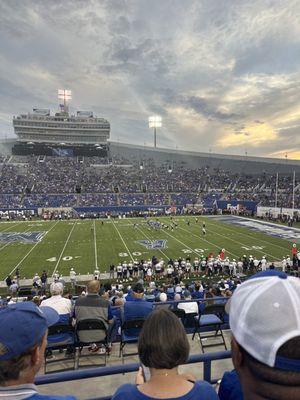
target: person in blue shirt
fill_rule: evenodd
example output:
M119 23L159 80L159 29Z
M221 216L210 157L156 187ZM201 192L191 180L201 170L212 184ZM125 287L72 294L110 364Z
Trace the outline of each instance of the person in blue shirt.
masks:
M144 299L144 288L142 284L138 282L132 287L131 300L125 302L124 307L124 313L123 320L125 321L137 319L146 319L148 315L152 312L153 308L153 303L149 302ZM126 335L132 336L136 336L139 332L136 328L126 330Z
M25 302L8 305L7 307L0 310L0 399L29 400L77 400L73 396L61 396L43 395L39 394L37 388L34 384L35 377L41 367L44 360L44 355L47 343L47 335L48 327L57 323L59 319L59 315L53 308L47 307L38 307L32 302Z
M218 393L219 397L220 400L242 400L244 399L242 389L239 378L235 369L231 371L226 371L223 376L220 385Z
M186 400L218 400L218 396L213 388L209 383L202 381L197 381L191 376L179 374L178 367L187 361L189 354L189 345L185 331L183 326L177 317L169 310L161 308L154 311L149 315L144 324L139 338L138 349L140 360L143 366L138 372L136 380L136 384L125 384L120 387L113 396L112 400L144 400L167 399ZM145 371L145 368L149 368L150 378L146 381L144 377L148 375Z

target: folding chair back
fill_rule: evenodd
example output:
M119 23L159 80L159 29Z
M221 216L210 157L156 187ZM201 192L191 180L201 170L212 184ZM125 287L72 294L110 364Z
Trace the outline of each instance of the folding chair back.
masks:
M70 322L64 324L56 324L48 328L48 332L47 343L45 354L44 373L47 374L47 365L56 363L60 363L63 361L70 360L70 355L72 360L75 349L75 332L73 327ZM67 350L68 352L65 357L61 357L58 359L48 359L46 355L54 350ZM61 368L59 369L49 371L50 373L63 371ZM63 367L63 370L74 369L75 365L73 362L73 366L69 368Z
M78 321L76 325L76 331L77 337L80 343L84 344L88 344L98 342L104 342L106 338L107 334L107 328L104 322L100 319L83 319L85 320Z
M104 359L103 363L98 364L98 366L106 366L107 348L107 328L105 323L100 319L83 319L85 320L78 321L76 325L76 333L78 340L77 345L77 355L76 360L77 368L81 367L80 366L80 358L83 357L87 358L90 357L94 357L101 358L97 352L93 353L93 352L83 355L81 354L84 347L95 344L100 344L104 345L104 353L102 353ZM89 367L94 366L94 364L85 364L84 367Z
M171 310L178 318L182 319L184 318L186 314L184 310L182 309L176 308Z
M145 320L146 319L138 318L137 319L127 320L124 321L121 327L121 336L120 347L119 356L122 357L122 362L124 362L124 357L137 354L137 352L131 353L124 353L124 349L126 344L133 343L137 343L139 336L139 334L144 324Z
M223 323L225 311L225 304L211 304L206 306L201 314L204 315L210 314L214 314L218 316L222 321Z

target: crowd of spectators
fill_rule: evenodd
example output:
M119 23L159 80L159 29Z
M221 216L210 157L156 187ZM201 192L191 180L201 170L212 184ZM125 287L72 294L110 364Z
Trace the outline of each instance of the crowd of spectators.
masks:
M10 159L4 158L0 162L0 174L2 184L0 188L0 206L12 208L19 206L26 207L39 207L43 204L50 207L67 206L65 207L104 205L181 205L203 203L207 195L215 194L219 199L234 200L251 200L265 206L274 206L275 202L276 176L263 172L259 175L251 175L240 172L234 173L217 168L203 167L194 169L187 167L185 163L165 162L158 165L151 159L141 161L121 159L117 160L102 159L95 157L80 159L73 157L59 158L61 157L14 156ZM292 207L293 176L281 175L279 181L277 199L277 206L282 207ZM300 207L300 197L295 195L295 208ZM296 181L296 188L300 182Z

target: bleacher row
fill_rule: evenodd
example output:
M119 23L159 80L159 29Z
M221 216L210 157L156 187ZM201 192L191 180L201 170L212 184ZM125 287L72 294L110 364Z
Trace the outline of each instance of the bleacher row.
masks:
M228 321L228 316L225 311L226 298L214 297L208 299L200 299L160 302L153 303L153 309L161 307L169 309L179 318L183 325L187 334L192 334L192 341L197 334L200 346L199 349L203 354L205 349L212 346L224 346L225 351L227 348L223 334L223 330L229 328ZM108 344L108 331L105 325L96 320L91 319L87 321L82 321L74 325L71 320L64 324L60 323L49 328L48 339L48 343L45 355L45 373L49 372L46 367L54 363L60 365L62 361L69 360L70 356L65 358L51 359L47 359L47 351L52 350L73 349L70 353L74 355L71 368L69 369L76 369L80 368L80 360L83 348L91 345L95 341L89 342L84 342L80 340L80 330L99 331L99 337L105 337L98 342L104 345L106 350L103 354L103 361L99 364L105 367L108 355L109 357ZM111 309L115 319L113 330L109 336L113 338L112 343L119 346L119 356L123 364L126 357L138 354L135 352L125 352L125 346L138 343L138 333L144 324L144 319L125 320L122 311L121 307L113 306ZM183 309L178 308L178 303L190 303L197 302L198 304L199 313L191 313L187 314ZM84 353L83 357L89 357L93 355ZM211 343L206 342L209 338L213 339ZM94 355L99 359L99 354ZM215 338L221 338L216 342ZM62 370L66 370L65 365ZM136 332L133 336L132 331ZM84 363L84 367L88 366Z

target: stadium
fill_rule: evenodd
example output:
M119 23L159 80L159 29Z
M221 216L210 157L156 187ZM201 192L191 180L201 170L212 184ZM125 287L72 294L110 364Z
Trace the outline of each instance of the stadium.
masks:
M297 112L295 104L286 115L274 99L273 131L269 122L262 121L262 106L255 109L255 116L250 109L255 103L249 82L254 79L250 72L231 94L223 93L224 101L213 112L208 104L215 90L211 81L209 91L204 80L197 89L208 95L198 98L190 86L185 95L170 95L172 84L166 89L158 76L164 65L151 46L158 44L154 41L135 51L144 55L152 48L150 59L157 57L154 76L161 85L161 108L152 102L150 86L146 88L148 75L143 76L143 103L132 89L122 98L121 91L108 91L104 100L94 92L95 82L80 85L76 79L54 79L55 73L34 71L49 93L41 95L41 88L30 88L23 97L20 82L16 103L10 102L12 114L2 111L0 122L1 133L0 148L0 398L40 399L75 399L129 399L194 398L230 400L255 399L300 399L299 359L300 314L300 169ZM112 36L119 35L123 39L112 44L114 51L109 69L99 65L103 77L124 88L136 56L132 48L125 54L125 36L116 29ZM290 92L286 78L264 73L263 68L256 76L255 91L262 85L260 96L275 85L278 98ZM44 12L34 0L31 21L47 21ZM112 15L113 6L92 3L77 9L79 14L90 6ZM122 80L117 74L119 57L127 66ZM239 92L252 101L240 113L241 101ZM2 6L6 16L14 10L14 6L5 0ZM66 34L71 26L52 21ZM168 52L169 68L177 64ZM250 121L242 121L241 115L247 112ZM230 95L234 99L234 112L229 105ZM291 94L294 103L299 104L299 96ZM211 136L205 129L204 119L212 131ZM105 94L107 83L101 80L101 88ZM93 19L87 10L86 18L93 25ZM138 110L129 108L133 98ZM141 29L134 20L131 29ZM94 77L95 72L90 64L88 69ZM200 128L191 127L197 119ZM120 29L126 21L120 17ZM136 68L136 78L143 72ZM222 5L227 11L235 7ZM208 62L211 75L214 69Z

